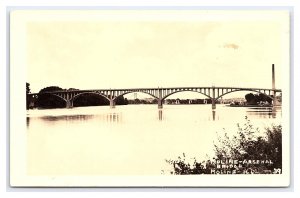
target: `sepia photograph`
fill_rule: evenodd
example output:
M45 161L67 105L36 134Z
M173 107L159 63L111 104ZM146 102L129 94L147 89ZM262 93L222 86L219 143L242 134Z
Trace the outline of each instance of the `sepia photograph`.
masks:
M10 14L10 90L11 94L10 133L10 186L44 186L75 187L128 186L183 186L192 187L223 186L278 187L288 186L290 182L290 75L290 10L12 10Z

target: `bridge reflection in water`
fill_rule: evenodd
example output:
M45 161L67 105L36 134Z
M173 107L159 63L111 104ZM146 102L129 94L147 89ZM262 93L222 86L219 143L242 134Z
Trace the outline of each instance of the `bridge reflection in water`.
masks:
M46 121L50 121L50 123L62 122L75 123L79 121L87 121L91 120L100 123L119 123L123 122L122 116L122 112L115 111L113 112L103 112L102 114L88 115L67 115L45 116L39 116L27 117L26 120L27 126L28 128L32 119L40 119ZM246 108L246 115L249 116L265 119L271 118L275 118L278 116L282 116L282 115L281 107L226 107L232 109ZM160 121L166 121L166 116L169 116L165 114L168 114L168 110L158 109L156 116L158 114L157 120ZM215 121L220 119L217 115L217 110L213 109L215 110L211 110L211 114L206 118L206 120L211 121ZM185 119L189 119L189 115L186 115ZM278 113L281 114L281 115L277 115ZM164 111L167 111L167 112L164 113Z
M164 120L163 114L163 110L158 110L158 116L160 121L163 120Z
M27 127L29 127L32 119L39 119L45 121L49 123L64 122L70 123L74 122L83 121L95 120L95 121L99 122L99 121L107 123L117 123L122 121L122 115L123 114L114 112L115 113L111 113L92 115L69 115L49 116L39 116L27 117L26 120Z
M249 108L249 110L247 112L248 115L254 115L259 117L260 118L276 118L278 112L277 108L280 108L278 107L265 107L267 108L260 107L257 107L253 108ZM278 111L281 113L282 115L282 111ZM262 113L263 112L265 113Z
M165 120L165 117L162 109L159 109L158 112L158 120L161 121ZM216 117L216 110L212 110L212 120L215 121ZM208 120L211 120L210 116L209 118L208 116Z

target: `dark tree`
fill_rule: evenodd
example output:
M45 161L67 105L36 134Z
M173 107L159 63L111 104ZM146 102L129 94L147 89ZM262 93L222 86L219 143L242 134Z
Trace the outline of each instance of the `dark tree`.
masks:
M248 104L256 104L255 97L253 93L250 93L245 95L245 99L246 99Z
M68 91L75 91L80 89L73 88L69 88Z
M259 101L268 102L270 105L272 103L272 99L264 94L260 93L259 96Z
M257 94L250 93L245 95L245 99L247 100L247 104L251 105L255 105L261 102L268 102L270 104L272 103L272 99L266 95L261 93Z
M30 84L26 82L26 94L29 94L31 92L30 88Z
M255 98L253 104L258 104L261 100L259 99L261 99L259 95L257 94L254 95Z
M266 131L267 138L266 139L266 144L263 145L266 147L262 147L260 150L260 155L262 155L266 153L269 158L274 160L274 166L277 167L282 168L282 126L280 125L278 126L272 126L272 128L267 128Z
M40 108L62 108L66 107L66 102L62 99L57 96L54 95L50 93L46 93L46 92L57 91L62 91L63 89L59 87L55 86L49 86L51 87L47 87L40 90L38 96L36 103L36 106Z
M117 106L118 105L127 105L128 103L128 101L125 97L125 100L123 96L118 96L120 97L117 97L115 102Z
M73 105L74 107L85 106L98 106L109 105L109 100L101 96L96 94L87 93L79 96L73 101Z
M29 109L30 104L32 100L32 97L28 95L30 92L30 84L26 82L26 109Z
M50 86L45 88L44 88L39 91L39 93L51 92L54 91L63 91L63 89L57 86Z
M141 103L140 99L136 98L135 100L134 98L134 104L141 104Z
M152 101L152 104L157 104L158 102L158 101L155 97Z
M124 101L125 103L123 104L128 105L129 103L129 102L127 98L126 97Z

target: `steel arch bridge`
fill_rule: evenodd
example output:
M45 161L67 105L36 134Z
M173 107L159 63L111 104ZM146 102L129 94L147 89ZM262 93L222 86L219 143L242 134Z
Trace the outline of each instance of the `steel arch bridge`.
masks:
M180 87L158 88L141 88L119 89L103 89L81 90L66 90L45 92L41 93L28 94L37 97L41 95L48 94L56 96L61 99L65 101L66 105L66 108L72 108L74 100L81 95L86 94L95 94L103 97L107 99L110 103L111 108L115 107L115 102L117 98L126 94L131 93L144 93L149 95L158 100L158 108L163 108L163 101L168 97L176 93L183 92L196 92L201 94L209 98L212 102L212 109L216 109L216 101L225 95L235 92L242 91L247 91L256 92L264 95L268 97L273 100L273 105L275 105L275 101L276 93L282 93L281 89L254 88L232 87L217 87L214 86L210 87Z

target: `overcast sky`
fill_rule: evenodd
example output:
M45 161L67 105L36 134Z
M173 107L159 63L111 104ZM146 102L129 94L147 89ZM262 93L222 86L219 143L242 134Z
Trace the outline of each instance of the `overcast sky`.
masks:
M286 57L282 52L287 49L285 43L288 36L288 29L283 28L277 17L283 15L288 23L288 16L285 12L268 13L267 21L264 17L263 12L237 12L235 15L234 11L196 12L197 18L185 17L190 13L174 12L170 15L166 12L161 11L161 19L154 14L143 11L143 14L135 13L135 17L128 19L124 16L132 14L125 13L111 12L113 20L109 18L93 17L88 11L67 20L63 17L68 16L68 12L60 11L60 15L55 20L33 21L27 23L27 80L30 84L32 92L37 92L41 89L48 86L58 86L64 88L93 89L151 87L194 86L223 86L272 88L271 66L274 62L276 69L276 85L279 89L281 85L281 71L283 67L288 68ZM168 20L164 20L164 16L168 16ZM147 14L147 20L142 19ZM95 14L104 14L100 11ZM258 17L262 15L262 20ZM227 21L222 19L227 17Z

